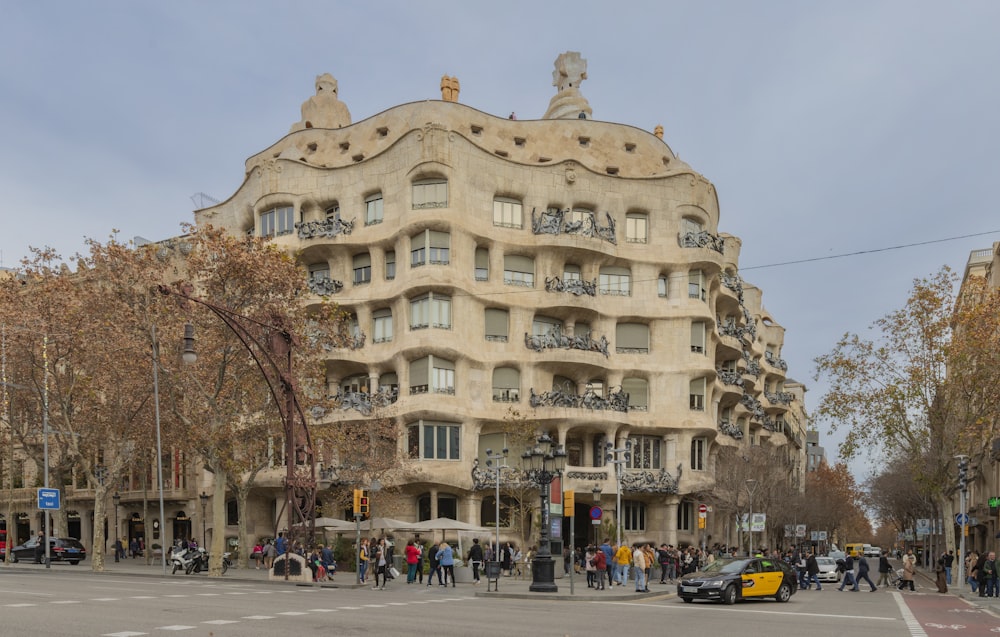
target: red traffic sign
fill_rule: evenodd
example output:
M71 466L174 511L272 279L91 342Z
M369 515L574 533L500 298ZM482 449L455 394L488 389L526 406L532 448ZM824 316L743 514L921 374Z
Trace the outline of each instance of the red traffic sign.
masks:
M603 512L602 508L598 506L592 506L589 511L589 515L592 520L599 520L602 518Z
M708 512L708 506L705 504L700 504L698 509L699 513L704 514Z

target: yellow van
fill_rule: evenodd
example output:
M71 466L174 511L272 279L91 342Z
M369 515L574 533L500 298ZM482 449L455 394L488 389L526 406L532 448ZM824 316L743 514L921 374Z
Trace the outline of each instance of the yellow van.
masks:
M845 545L845 552L854 559L862 555L864 551L864 543L849 543Z

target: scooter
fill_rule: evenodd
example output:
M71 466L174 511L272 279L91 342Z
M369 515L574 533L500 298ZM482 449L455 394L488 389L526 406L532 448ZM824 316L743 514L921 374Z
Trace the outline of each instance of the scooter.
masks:
M179 570L183 570L187 573L190 573L189 569L197 555L197 551L193 549L179 549L172 552L170 559L172 566L172 574L175 574Z
M185 573L189 575L193 573L200 573L202 569L208 571L208 553L204 548L200 547L191 551L193 554L190 561L186 566Z

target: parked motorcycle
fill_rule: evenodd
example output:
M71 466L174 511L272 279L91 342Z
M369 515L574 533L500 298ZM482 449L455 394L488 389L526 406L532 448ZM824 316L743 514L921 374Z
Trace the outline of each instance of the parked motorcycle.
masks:
M189 575L193 573L199 573L203 570L208 571L208 552L203 548L199 547L191 552L193 552L190 563L186 566L185 573Z
M183 570L189 574L189 569L197 555L197 550L193 549L177 549L171 553L170 560L172 567L172 574L174 574L179 570Z
M229 552L223 552L222 569L222 573L225 574L232 565L231 554L233 553Z

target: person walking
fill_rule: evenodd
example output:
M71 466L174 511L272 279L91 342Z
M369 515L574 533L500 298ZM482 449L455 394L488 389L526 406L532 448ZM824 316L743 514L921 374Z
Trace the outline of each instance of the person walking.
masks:
M946 576L947 584L952 585L952 570L955 557L953 550L950 550L943 554L944 561L944 565Z
M908 587L910 591L915 591L914 579L915 573L916 559L912 552L912 549L908 549L902 560L902 568L903 572L899 586L900 590L904 590Z
M429 571L428 575L427 586L432 586L435 574L437 574L438 582L440 586L444 586L442 578L442 570L440 566L440 562L437 556L437 547L432 544L427 547L427 554L429 562Z
M947 574L945 564L945 557L948 553L944 553L938 560L935 567L936 583L939 593L948 593Z
M616 580L619 586L624 586L628 579L628 575L629 567L632 561L632 552L626 543L622 543L616 551L614 560L616 565Z
M444 582L442 585L446 587L450 578L453 587L455 587L454 562L454 557L453 550L447 542L442 542L439 546L437 553L437 557L439 561L440 567L444 573Z
M366 577L370 561L370 551L368 537L361 540L361 545L359 548L359 583L364 584L366 583Z
M594 565L594 560L597 549L592 545L587 545L584 557L584 562L588 589L597 587L595 583L596 569Z
M844 575L841 584L837 590L839 591L843 591L845 586L849 584L852 586L851 591L859 591L857 583L854 577L854 564L853 559L849 553L843 559L843 567Z
M387 583L389 564L387 556L387 549L384 538L381 538L375 548L371 560L374 565L375 579L375 584L371 590L385 590ZM379 587L379 578L380 574L383 582Z
M473 575L474 585L480 585L480 567L482 566L484 559L483 549L479 542L479 538L474 538L472 547L470 549L468 555L468 559L471 565Z
M976 593L978 589L978 573L977 568L979 564L980 557L975 550L970 550L965 557L966 573L967 582L970 586L971 592Z
M876 585L871 581L869 574L869 565L867 559L863 554L859 554L858 563L858 571L855 580L854 591L858 591L860 583L863 579L871 588L870 592L876 592L878 589Z
M604 538L603 542L599 545L598 549L605 554L606 569L608 580L608 585L613 586L614 565L613 567L614 549L611 547L609 538Z
M890 585L889 580L889 576L892 570L892 567L889 561L887 551L883 550L881 553L879 560L878 573L879 571L878 587L887 587Z
M811 584L815 583L817 592L822 590L821 584L818 579L819 569L815 554L810 551L807 556L806 561L806 570L807 574L806 585L806 589L810 588Z
M997 597L997 570L996 555L994 551L990 551L983 562L982 566L979 570L979 597Z

